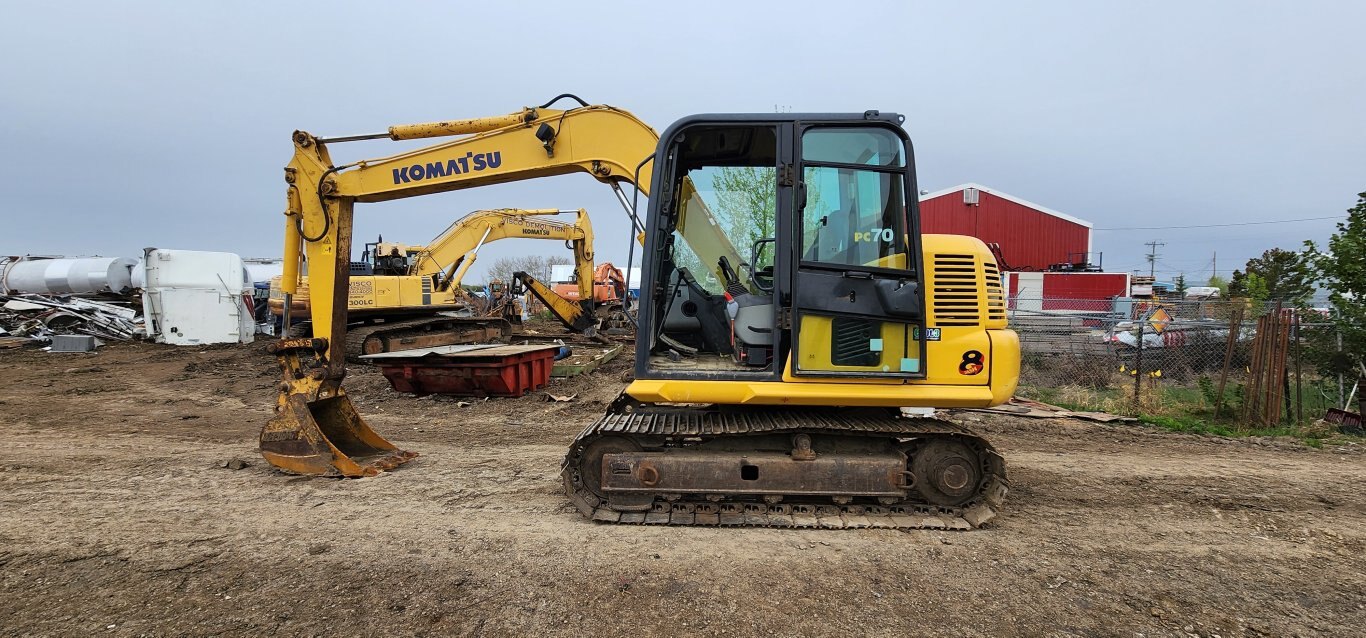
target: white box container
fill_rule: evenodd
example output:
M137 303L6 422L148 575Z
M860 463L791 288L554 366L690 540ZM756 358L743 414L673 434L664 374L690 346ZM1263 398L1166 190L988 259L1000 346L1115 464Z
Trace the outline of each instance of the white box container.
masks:
M195 345L219 343L249 343L254 339L255 325L251 307L252 285L241 258L237 254L228 253L148 248L144 250L143 305L147 335L156 341L176 345Z

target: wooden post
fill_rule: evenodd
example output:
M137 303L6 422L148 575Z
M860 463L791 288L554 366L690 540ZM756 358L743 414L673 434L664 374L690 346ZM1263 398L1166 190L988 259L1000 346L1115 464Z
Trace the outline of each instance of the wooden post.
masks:
M1266 376L1264 381L1263 426L1269 428L1279 415L1279 392L1280 380L1278 371L1280 323L1280 309L1278 304L1276 309L1269 317L1268 343L1268 355L1265 367Z
M1257 317L1252 346L1248 373L1244 390L1244 398L1240 418L1240 428L1242 428L1254 418L1260 418L1260 396L1263 354L1266 334L1266 316Z

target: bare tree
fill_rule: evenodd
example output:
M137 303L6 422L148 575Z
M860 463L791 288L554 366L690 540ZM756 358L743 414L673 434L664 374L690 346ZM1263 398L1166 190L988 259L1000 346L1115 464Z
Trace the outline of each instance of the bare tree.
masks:
M510 257L501 257L497 259L487 268L487 281L499 280L509 282L514 272L525 272L542 281L549 281L552 266L574 263L571 258L561 255L544 256L540 255L525 255Z

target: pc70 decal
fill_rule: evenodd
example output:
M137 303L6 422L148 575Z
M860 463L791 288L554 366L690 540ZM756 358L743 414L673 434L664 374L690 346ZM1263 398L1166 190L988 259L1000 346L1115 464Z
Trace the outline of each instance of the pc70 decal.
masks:
M875 228L867 232L854 231L853 238L856 243L880 241L882 243L891 243L895 238L895 231L891 228Z

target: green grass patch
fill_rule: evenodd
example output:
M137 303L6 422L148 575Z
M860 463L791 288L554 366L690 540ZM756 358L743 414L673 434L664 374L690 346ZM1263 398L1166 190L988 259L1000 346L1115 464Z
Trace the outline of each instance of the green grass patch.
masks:
M1214 402L1207 384L1189 385L1162 382L1150 383L1145 380L1143 400L1137 406L1133 400L1133 387L1129 385L1096 388L1077 386L1045 387L1020 387L1019 396L1039 401L1074 411L1099 411L1132 416L1144 424L1173 432L1224 437L1288 437L1298 439L1307 446L1317 448L1346 441L1356 441L1360 438L1336 434L1326 438L1321 428L1288 424L1271 427L1246 427L1241 421L1238 406L1226 404L1219 417L1215 418ZM1305 415L1320 414L1321 410L1312 413L1306 404ZM1237 398L1236 393L1230 392L1230 398Z

